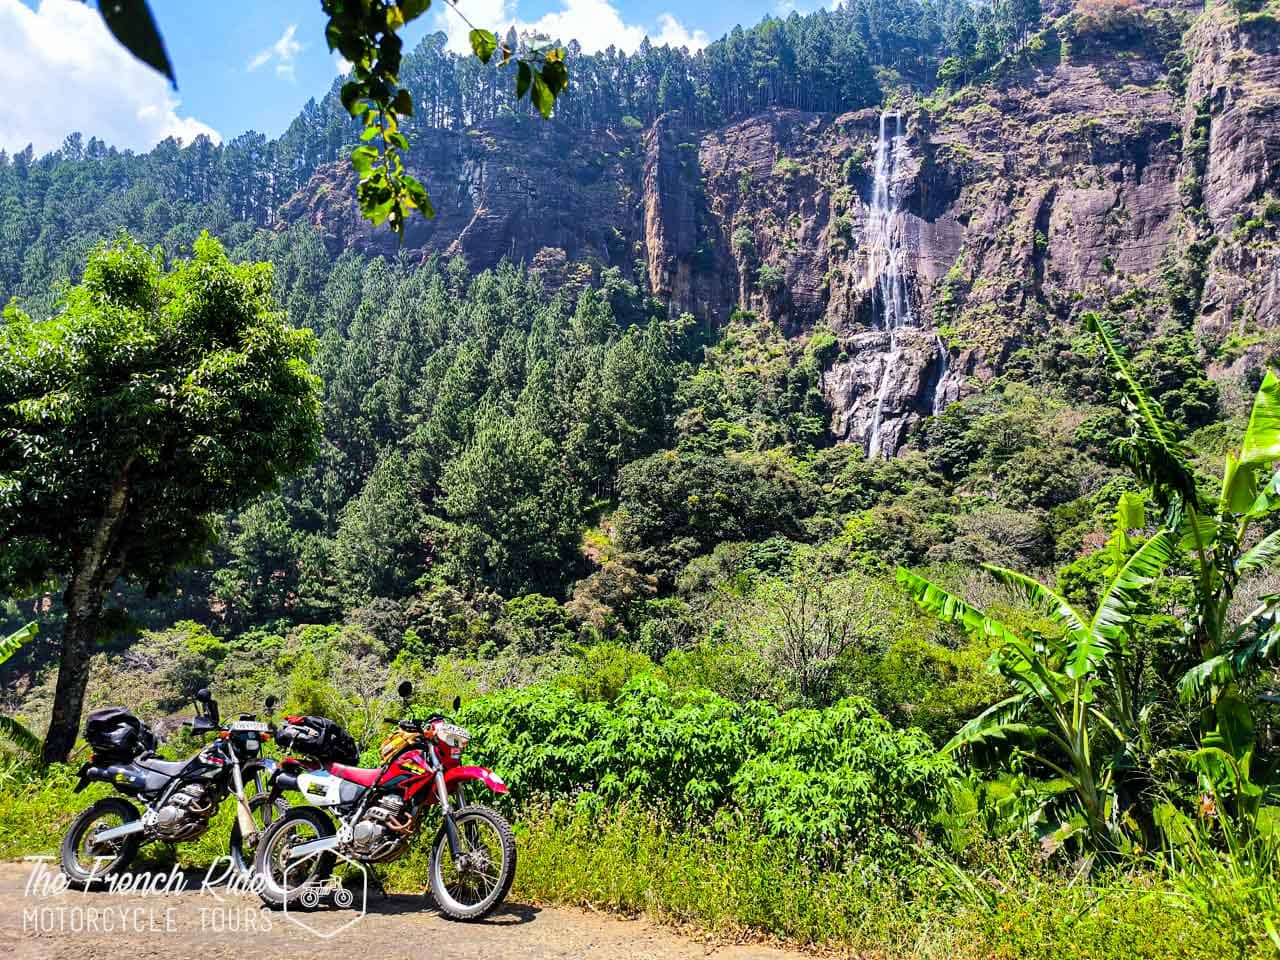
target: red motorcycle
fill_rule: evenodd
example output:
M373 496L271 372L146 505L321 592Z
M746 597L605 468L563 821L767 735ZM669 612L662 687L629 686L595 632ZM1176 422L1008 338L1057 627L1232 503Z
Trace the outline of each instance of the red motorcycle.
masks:
M498 795L509 792L502 780L486 768L461 765L461 755L470 738L467 731L438 715L425 720L387 719L398 728L382 745L382 767L362 768L341 763L320 764L292 759L283 762L271 790L296 789L309 806L295 806L261 834L254 861L260 896L267 905L311 908L320 902L316 891L325 889L337 854L364 864L394 861L408 851L429 807L439 805L443 819L433 842L428 869L430 891L443 914L457 920L481 920L505 899L515 875L516 851L512 828L495 810L468 802L466 787L479 783ZM399 687L400 696L407 701L413 688L406 680Z

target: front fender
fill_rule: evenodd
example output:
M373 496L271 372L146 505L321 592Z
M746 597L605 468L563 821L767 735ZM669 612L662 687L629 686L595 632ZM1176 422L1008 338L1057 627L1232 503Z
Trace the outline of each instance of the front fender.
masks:
M454 784L476 781L482 782L493 792L499 794L509 794L509 789L503 780L491 771L485 768L476 766L460 766L448 769L444 772L444 776L446 788L451 790Z

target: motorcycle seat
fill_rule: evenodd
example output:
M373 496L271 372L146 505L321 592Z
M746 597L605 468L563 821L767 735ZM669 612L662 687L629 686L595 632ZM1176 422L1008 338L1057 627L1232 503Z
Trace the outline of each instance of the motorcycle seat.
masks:
M381 772L380 768L363 768L334 763L328 767L330 773L345 780L367 787L375 784Z
M137 757L134 762L138 767L170 777L177 775L187 765L188 761L169 761L153 756Z

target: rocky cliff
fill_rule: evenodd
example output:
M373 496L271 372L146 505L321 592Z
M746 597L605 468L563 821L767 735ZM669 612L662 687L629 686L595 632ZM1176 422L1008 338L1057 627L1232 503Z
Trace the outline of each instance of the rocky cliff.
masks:
M835 115L776 110L718 129L690 129L678 115L666 115L649 128L571 135L552 124L500 119L464 133L437 133L416 143L412 164L426 176L440 214L434 222L413 224L405 241L410 250L462 255L474 269L514 256L544 270L550 283L563 282L569 268L620 267L677 311L723 324L736 309L756 311L796 338L825 327L836 335L841 351L823 379L836 438L865 445L877 421L886 452L898 451L919 419L998 372L1014 348L1135 286L1156 291L1170 322L1191 323L1211 346L1220 373L1231 376L1268 354L1280 296L1280 22L1267 11L1242 16L1221 4L1200 13L1175 6L1130 10L1104 21L1070 13L1049 24L987 84L896 98L904 122L903 154L894 179L903 212L894 218L913 321L891 339L875 283L882 264L868 229L880 111ZM354 209L349 171L341 164L326 168L282 210L284 223L304 218L323 227L333 244L391 253L393 240L362 225Z

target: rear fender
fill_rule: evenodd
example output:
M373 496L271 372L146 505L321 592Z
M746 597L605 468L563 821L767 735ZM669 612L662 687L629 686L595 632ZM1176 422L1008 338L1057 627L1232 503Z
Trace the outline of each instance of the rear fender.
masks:
M286 757L281 761L275 764L267 778L271 803L277 802L285 791L298 791L297 775L315 769L316 765L293 757Z
M445 784L447 790L451 791L455 785L475 781L483 782L492 792L499 794L509 794L509 789L503 780L491 771L485 768L477 766L460 766L447 769L444 773Z
M91 760L82 764L78 772L78 781L73 791L75 793L79 793L91 782L110 779L103 770L95 765Z

